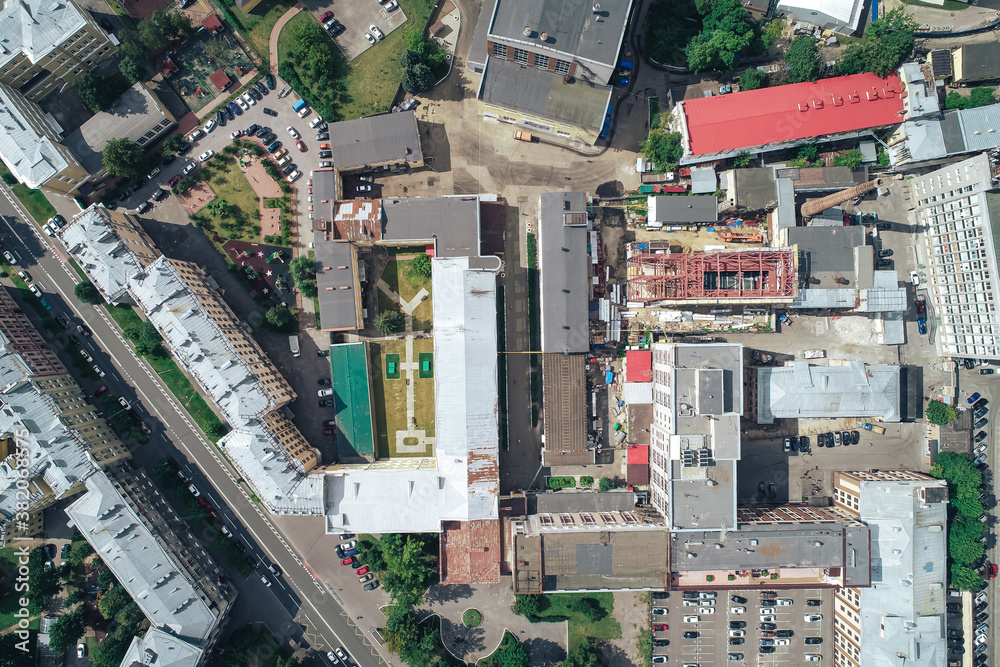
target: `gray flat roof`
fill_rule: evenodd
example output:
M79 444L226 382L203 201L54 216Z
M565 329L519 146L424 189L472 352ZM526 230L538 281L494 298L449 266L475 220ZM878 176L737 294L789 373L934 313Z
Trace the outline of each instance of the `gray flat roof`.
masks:
M670 461L672 480L670 484L670 525L677 530L687 530L723 526L734 528L737 484L736 460L716 460L713 465L695 468L685 468L680 460ZM697 470L701 475L689 477L684 472Z
M846 563L846 532L843 524L830 523L802 524L782 523L741 525L738 531L728 531L723 539L718 531L676 533L672 535L670 552L671 570L678 572L720 570L786 568L827 568L844 567ZM696 554L692 558L686 554Z
M777 419L871 417L888 422L900 422L900 366L868 365L861 361L851 361L849 366L811 366L807 361L796 361L791 367L758 367L757 420L758 424L771 424Z
M718 221L718 199L713 195L663 195L648 197L648 218L651 222L674 223L709 223Z
M318 298L320 309L320 320L323 330L351 330L359 328L362 323L357 305L358 291L358 280L355 251L349 242L317 240L315 244L315 257L319 268L317 273Z
M540 211L538 225L538 246L540 279L541 351L547 353L583 353L589 351L589 275L591 260L587 250L589 226L587 219L586 192L563 192L559 193L543 193L540 198Z
M956 73L959 80L982 80L1000 78L1000 44L994 41L966 44L960 47L961 71Z
M65 144L76 157L87 171L93 174L103 170L102 151L107 142L114 138L126 138L134 142L159 123L168 120L173 123L153 96L140 82L125 91L112 105L109 109L93 116L75 131L66 137Z
M628 530L542 533L542 586L545 591L646 589L665 587L668 567L669 532L665 529L653 530Z
M771 168L744 168L734 170L734 181L736 193L736 205L751 210L764 209L777 204L777 193L774 174Z
M486 103L508 108L593 131L599 131L603 125L607 107L612 93L612 88L602 85L591 86L581 80L566 84L561 76L533 68L527 68L514 61L508 61L490 57L482 81L482 100Z
M846 167L834 167L800 168L787 170L798 172L791 176L795 192L805 192L846 189L867 182L867 175L864 169L853 171Z
M382 234L382 242L392 244L436 242L437 257L476 257L480 255L479 232L479 201L476 195L429 198L414 197L383 199L384 230Z
M527 44L533 51L553 50L611 66L615 65L628 18L631 0L601 0L599 13L593 12L594 0L500 0L489 35ZM526 37L523 32L526 26L533 31L532 37ZM547 43L542 43L539 36L543 32L547 34Z
M634 510L635 504L635 495L630 491L621 491L604 492L584 491L563 491L547 493L532 494L528 496L528 514L547 514L593 512L630 512Z
M469 54L467 62L467 66L474 71L481 72L487 62L487 45L488 35L493 16L494 9L498 0L485 0L480 13Z
M351 170L384 164L413 163L421 162L423 158L416 119L413 111L389 113L330 124L328 129L334 165L339 170Z
M865 229L860 226L824 226L790 227L787 232L788 244L798 246L803 273L809 276L819 278L821 288L834 288L836 277L847 277L853 281L855 270L855 247L865 246Z

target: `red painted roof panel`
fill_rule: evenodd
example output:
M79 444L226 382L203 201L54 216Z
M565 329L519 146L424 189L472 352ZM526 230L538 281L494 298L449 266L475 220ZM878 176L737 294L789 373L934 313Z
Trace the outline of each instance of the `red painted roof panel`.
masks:
M687 121L691 154L700 155L894 124L902 121L903 102L902 97L903 85L895 74L882 78L869 73L822 80L684 101L684 111Z
M626 352L625 369L626 367L626 382L651 382L651 372L652 358L651 351L647 350L631 350Z

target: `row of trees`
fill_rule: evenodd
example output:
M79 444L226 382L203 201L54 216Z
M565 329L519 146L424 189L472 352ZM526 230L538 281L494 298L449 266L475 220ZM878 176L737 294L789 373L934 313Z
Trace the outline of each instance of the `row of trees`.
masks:
M949 524L948 547L950 582L953 587L964 590L979 590L983 585L982 576L970 566L985 555L985 547L981 540L986 531L986 526L978 520L986 511L980 498L982 491L982 473L973 465L971 457L967 454L943 452L938 454L935 464L929 474L936 478L947 480L949 492L949 511L951 515Z
M346 64L318 23L313 21L298 23L294 22L285 29L291 31L287 56L279 66L279 76L296 90L321 117L331 122L339 119L340 100L348 95L344 78L346 74Z
M946 98L945 105L947 109L964 109L975 108L995 103L997 101L994 93L994 89L990 87L975 87L970 92L970 96L966 97L957 91L949 92Z
M440 78L447 74L448 67L447 54L437 43L427 37L421 28L413 27L406 30L404 35L407 47L400 60L400 65L402 69L402 86L408 93L417 94L430 90Z
M702 15L702 30L692 38L685 48L689 69L698 72L719 68L732 69L739 54L750 46L758 35L755 23L749 18L745 8L738 0L696 0L696 7Z
M310 258L306 255L301 255L290 261L289 266L290 273L295 283L297 288L305 298L314 298L318 295L318 291L316 275L318 266L316 260Z

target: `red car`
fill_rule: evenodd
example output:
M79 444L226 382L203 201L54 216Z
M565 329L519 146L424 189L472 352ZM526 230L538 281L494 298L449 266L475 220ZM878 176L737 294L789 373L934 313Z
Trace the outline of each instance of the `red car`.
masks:
M925 300L918 300L914 302L918 314L923 314L926 310Z
M324 429L322 433L322 434L326 436L330 436L334 434L332 429Z
M654 625L653 627L653 631L656 632L664 632L668 630L668 625Z
M366 575L369 571L369 570L368 566L364 566L362 567L356 571L356 575L361 576Z
M334 16L334 13L331 11L327 11L319 19L321 23L324 23Z
M998 575L998 564L990 564L988 567L989 573L991 578L996 578Z
M94 396L99 396L106 392L108 388L107 385L101 385L95 392Z
M181 175L175 175L175 176L171 178L168 182L168 187L172 187L178 183L181 179Z
M301 140L296 140L296 147L297 145L299 151L301 152L305 152L306 151L306 147L302 140L300 139Z
M350 557L344 558L341 562L341 564L345 566L347 565L351 565L355 560L353 556L348 556Z

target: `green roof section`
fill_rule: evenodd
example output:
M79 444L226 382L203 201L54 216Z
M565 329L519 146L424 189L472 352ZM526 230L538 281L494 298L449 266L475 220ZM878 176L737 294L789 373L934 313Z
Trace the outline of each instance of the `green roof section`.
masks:
M332 345L330 349L330 356L333 397L335 402L338 448L341 462L353 458L365 458L370 459L374 457L374 440L367 347L364 342Z

